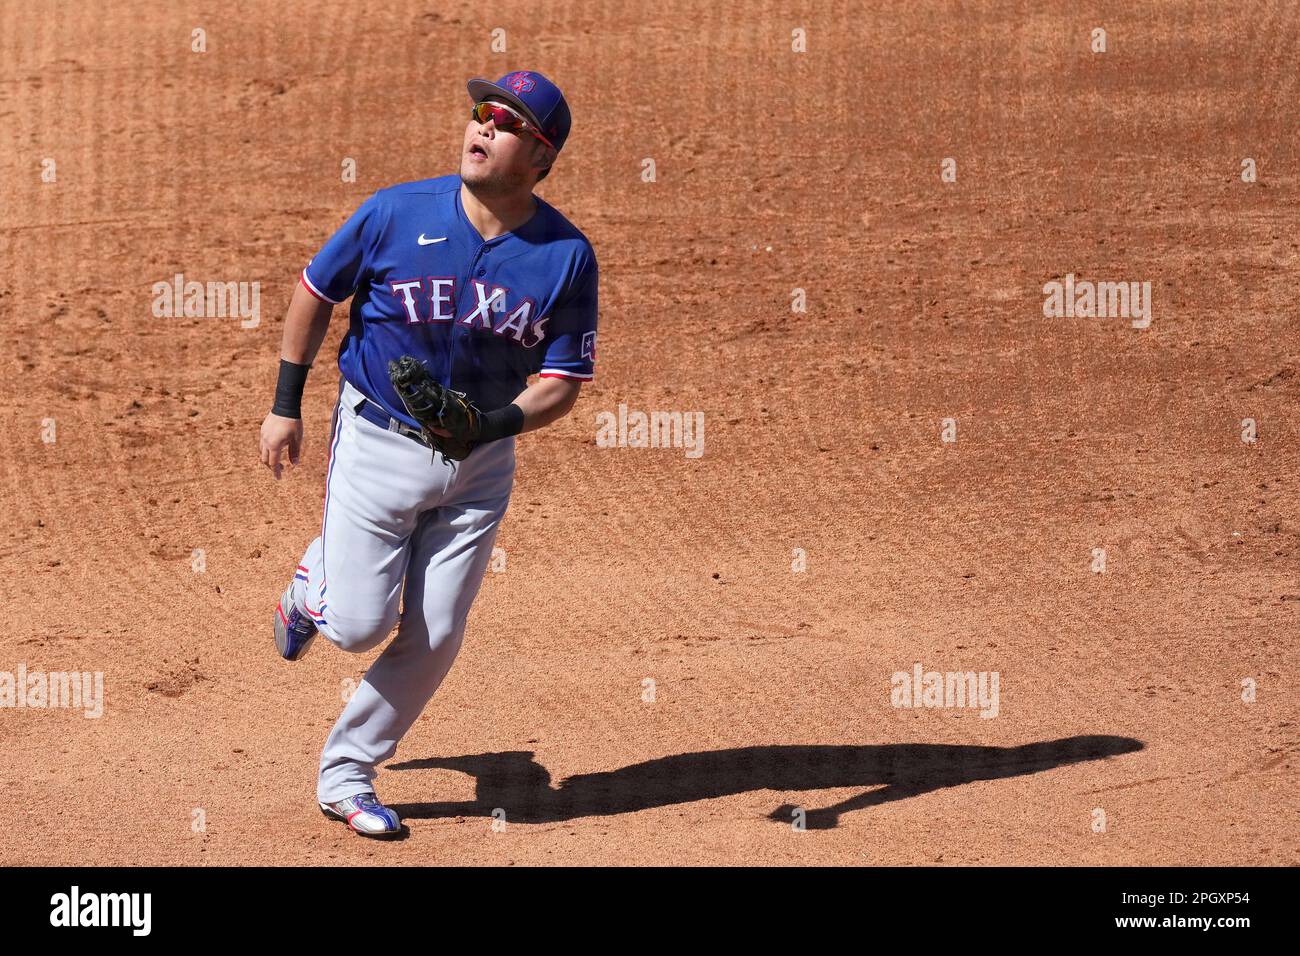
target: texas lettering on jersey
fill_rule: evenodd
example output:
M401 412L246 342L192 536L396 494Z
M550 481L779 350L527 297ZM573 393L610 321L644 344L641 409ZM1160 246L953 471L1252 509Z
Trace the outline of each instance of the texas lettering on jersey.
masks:
M336 305L351 296L349 329L339 349L339 367L344 378L394 417L414 425L387 377L388 362L410 353L445 385L464 392L485 411L512 403L532 374L586 381L594 376L599 270L589 241L561 214L539 197L534 217L510 233L485 241L466 216L460 201L460 178L455 175L390 187L373 194L329 240L303 271L302 282L314 296Z
M456 300L455 277L432 277L426 280L416 279L389 283L389 287L405 309L408 323L414 325L432 322L450 322L454 320L466 325L491 330L494 334L509 336L524 348L533 348L542 342L549 316L536 316L536 302L526 297L515 307L510 306L509 289L498 285L489 286L480 280L471 280L474 291L473 308L456 320L453 311Z

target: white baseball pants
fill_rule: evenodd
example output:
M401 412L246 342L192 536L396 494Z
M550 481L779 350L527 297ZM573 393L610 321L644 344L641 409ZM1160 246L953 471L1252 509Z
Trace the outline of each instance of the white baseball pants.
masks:
M311 543L299 566L294 589L325 638L346 651L365 652L381 644L396 625L397 635L369 669L329 735L321 757L317 799L328 804L372 789L377 764L391 757L446 675L460 648L467 616L489 562L499 525L508 505L515 468L515 439L507 438L478 447L462 462L449 464L421 444L360 417L356 412L365 396L345 382L334 418L322 535Z

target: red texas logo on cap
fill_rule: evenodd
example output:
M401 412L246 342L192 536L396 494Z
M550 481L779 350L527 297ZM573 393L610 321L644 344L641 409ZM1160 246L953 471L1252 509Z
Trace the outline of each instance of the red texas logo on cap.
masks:
M518 95L531 91L535 86L535 81L525 72L518 72L511 75L507 81L507 86Z

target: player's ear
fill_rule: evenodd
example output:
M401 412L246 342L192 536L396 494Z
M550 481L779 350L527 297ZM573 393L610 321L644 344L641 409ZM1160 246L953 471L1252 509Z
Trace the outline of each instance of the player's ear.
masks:
M535 146L531 160L534 167L548 172L557 157L556 151L539 140L535 140Z

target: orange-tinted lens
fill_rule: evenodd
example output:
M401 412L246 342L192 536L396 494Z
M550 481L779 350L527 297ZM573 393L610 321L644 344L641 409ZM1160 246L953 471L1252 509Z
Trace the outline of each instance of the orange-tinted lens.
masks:
M480 123L485 123L492 121L497 128L505 132L516 133L523 130L529 129L528 125L503 106L489 102L480 102L473 107L473 117Z

